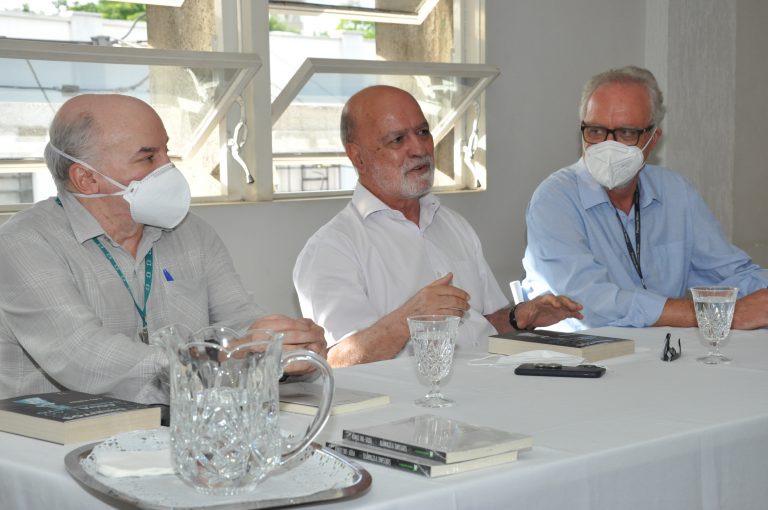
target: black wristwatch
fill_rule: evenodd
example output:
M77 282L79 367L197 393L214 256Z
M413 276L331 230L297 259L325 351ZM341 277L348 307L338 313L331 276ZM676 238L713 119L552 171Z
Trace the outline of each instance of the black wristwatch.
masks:
M519 303L514 305L513 305L509 313L509 322L513 328L514 329L518 331L520 331L525 329L527 328L521 328L518 326L515 314L516 308L518 307Z

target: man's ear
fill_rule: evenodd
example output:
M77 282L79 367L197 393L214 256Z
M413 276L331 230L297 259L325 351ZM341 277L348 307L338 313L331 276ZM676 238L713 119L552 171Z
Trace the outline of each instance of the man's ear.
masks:
M77 193L92 194L98 192L99 185L94 176L94 173L77 163L73 163L70 167L68 172L70 185L72 192Z
M352 163L359 173L365 172L364 171L362 151L361 147L357 144L353 142L349 142L345 144L345 150L348 157Z

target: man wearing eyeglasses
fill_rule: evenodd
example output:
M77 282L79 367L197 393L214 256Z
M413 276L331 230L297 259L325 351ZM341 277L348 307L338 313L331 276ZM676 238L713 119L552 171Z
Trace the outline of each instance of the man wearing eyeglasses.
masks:
M751 329L768 325L768 280L761 268L751 262L749 256L726 240L718 222L694 187L682 176L668 169L645 163L662 136L660 125L664 115L663 96L652 73L645 69L630 66L596 75L585 84L580 107L583 156L579 161L550 175L534 192L526 213L528 244L523 262L526 269L525 290L529 298L548 292L568 295L584 305L582 320L570 319L566 327L576 329L605 326L696 326L692 302L686 295L689 287L697 285L729 285L739 287L740 295L733 321L733 328Z

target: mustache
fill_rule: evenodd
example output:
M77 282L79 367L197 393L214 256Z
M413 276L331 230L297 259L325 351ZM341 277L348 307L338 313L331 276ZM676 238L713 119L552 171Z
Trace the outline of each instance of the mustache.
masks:
M412 170L421 166L425 165L429 165L430 169L434 169L434 158L428 155L424 155L426 156L414 157L409 161L403 164L401 171L403 175Z

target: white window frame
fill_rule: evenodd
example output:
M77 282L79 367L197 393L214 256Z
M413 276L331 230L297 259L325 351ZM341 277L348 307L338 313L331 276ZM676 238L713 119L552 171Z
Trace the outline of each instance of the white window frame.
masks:
M311 69L315 67L327 72L332 68L344 73L375 74L379 72L383 74L430 74L424 68L431 68L449 73L481 73L483 77L465 100L461 102L460 111L434 130L436 144L452 127L461 139L469 126L484 139L485 129L485 103L483 91L499 74L498 67L485 64L485 0L455 0L454 5L454 34L458 29L460 36L454 38L454 60L462 63L432 63L392 62L333 59L308 59L274 101L269 111L273 124L310 77ZM289 1L269 0L264 22L268 22L269 13L312 14L331 14L341 18L350 17L372 21L383 21L373 17L384 15L389 23L420 24L426 18L438 2L430 0L422 2L416 14L380 10L376 13L361 13L359 9L347 9L325 5L312 5ZM350 195L351 191L326 191L273 194L273 157L271 144L272 132L265 129L258 135L260 147L255 164L258 200L305 198ZM261 97L269 97L269 36L251 42L264 44L255 51L264 57L264 69L257 78L264 79L265 87ZM476 175L465 177L479 180L483 190L487 183L485 172L485 150L476 153L472 150ZM464 148L461 143L455 143L453 149L454 161L461 161L465 159ZM297 155L281 157L282 161L301 162L318 155ZM333 155L323 154L326 163L334 163ZM468 113L469 106L476 105L474 114ZM458 183L451 191L459 191L463 183ZM337 161L346 159L345 154L337 154ZM245 33L255 34L252 24ZM322 4L322 0L317 0L314 4Z
M219 40L217 52L193 52L174 50L92 46L67 43L49 43L27 40L22 41L0 40L0 56L14 55L18 58L71 60L73 55L91 62L121 62L199 66L202 60L212 67L218 64L239 64L248 69L248 79L240 79L217 108L201 132L209 134L217 123L224 123L226 137L233 137L236 124L240 121L239 108L230 108L238 97L244 98L245 123L249 134L240 154L255 179L255 184L247 185L243 171L228 151L226 161L221 161L222 176L226 181L228 193L225 203L237 201L270 201L274 199L271 131L273 111L270 101L269 58L269 32L263 28L268 26L270 12L275 3L267 0L220 0L216 2ZM494 66L483 66L485 55L485 0L457 0L454 4L455 28L462 34L454 39L454 59L462 64L429 64L435 66L452 65L464 72L475 65L487 72L491 67L495 73L492 78L482 80L486 87L499 72ZM341 17L412 24L421 23L439 0L424 0L417 13L396 13L380 11L369 13L352 12L339 8L321 10ZM466 125L476 123L478 132L484 133L485 117L484 94L479 90L462 103L461 111L452 116L452 126L456 133L466 133ZM413 74L424 74L424 64L366 61L345 61L349 72L364 72L372 65L400 67L405 71L411 67ZM297 2L281 2L283 8L306 12L308 5ZM0 206L0 212L20 210L26 205ZM453 157L462 159L461 148L456 144ZM194 150L197 145L191 141L185 148L185 152ZM466 112L473 103L477 106L475 115ZM480 154L478 160L484 169L484 154ZM292 198L289 194L281 194L279 198ZM449 126L440 125L438 133ZM302 193L303 198L312 194ZM418 65L418 73L412 68ZM325 197L331 193L319 193Z
M453 110L431 129L435 145L439 144L457 125L472 104L478 103L480 95L499 74L498 67L486 64L464 64L421 62L406 62L336 59L308 58L297 71L272 103L272 125L274 125L312 77L318 74L357 74L391 76L396 75L411 75L441 77L446 76L465 78L476 78L477 82L467 91ZM272 155L273 161L305 161L311 158L328 163L347 158L343 152L314 154L286 153ZM347 195L350 191L334 190L327 191L292 193L280 192L279 198L297 198L309 196ZM466 182L459 171L456 176L456 188L461 189ZM272 172L272 168L259 170Z
M349 18L364 21L416 25L420 25L432 11L440 0L423 0L413 12L390 9L374 8L344 7L329 5L325 5L319 0L312 3L278 0L269 0L269 10L277 14L300 15L326 15L331 14L341 18Z
M183 160L195 154L214 130L219 127L232 106L243 93L246 87L262 66L260 58L254 54L225 52L203 52L125 47L98 46L74 43L11 39L0 39L0 58L40 61L56 61L111 64L143 65L208 68L213 69L239 69L226 91L217 101L179 153L173 153L169 155ZM242 197L242 184L231 178L228 181L227 197L231 200ZM4 161L2 172L17 171L21 168L32 168L28 162L16 161ZM13 211L24 207L24 203L12 205L0 205L0 211ZM44 166L41 153L39 160L35 159L35 167ZM246 182L243 175L242 182Z

